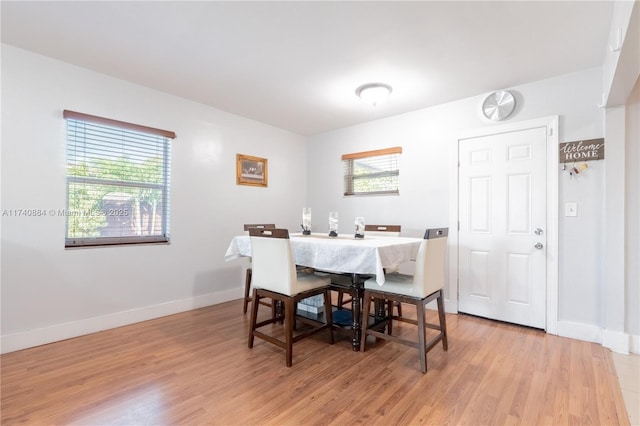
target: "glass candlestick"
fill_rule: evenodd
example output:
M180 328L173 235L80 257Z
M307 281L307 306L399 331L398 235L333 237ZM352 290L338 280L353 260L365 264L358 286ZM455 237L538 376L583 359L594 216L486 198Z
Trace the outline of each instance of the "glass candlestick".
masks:
M329 215L329 236L334 237L338 236L338 212L330 212Z
M302 225L303 235L310 235L311 233L311 228L312 224L311 217L311 208L303 208L302 213Z
M355 217L355 238L364 238L365 234L365 224L364 217Z

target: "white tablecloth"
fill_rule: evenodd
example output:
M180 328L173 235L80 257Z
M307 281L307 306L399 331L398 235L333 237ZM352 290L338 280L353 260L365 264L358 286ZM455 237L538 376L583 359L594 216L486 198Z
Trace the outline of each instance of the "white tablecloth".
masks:
M385 284L384 268L396 268L404 262L415 259L422 239L418 238L374 236L356 239L352 236L329 237L324 234L314 234L307 236L300 234L289 234L296 264L311 267L318 270L339 273L351 273L375 275L379 285ZM250 236L242 235L233 238L225 254L225 260L229 261L244 256L251 256Z

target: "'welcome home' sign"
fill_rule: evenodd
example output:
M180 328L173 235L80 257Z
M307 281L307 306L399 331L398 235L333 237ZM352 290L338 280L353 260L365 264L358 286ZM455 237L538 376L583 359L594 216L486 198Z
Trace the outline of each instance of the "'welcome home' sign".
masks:
M595 139L562 143L559 146L559 163L579 162L604 159L604 138Z

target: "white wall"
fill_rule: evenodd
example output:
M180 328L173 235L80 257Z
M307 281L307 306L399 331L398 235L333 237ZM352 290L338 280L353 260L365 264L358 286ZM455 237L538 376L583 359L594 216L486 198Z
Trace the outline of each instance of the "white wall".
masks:
M627 102L625 110L626 114L626 163L625 200L626 214L625 235L626 251L625 265L626 269L625 280L625 300L626 322L625 327L635 340L632 344L632 351L640 354L640 221L640 79L639 77Z
M452 154L458 135L497 124L483 119L479 112L484 95L335 131L312 137L309 144L308 204L314 210L314 224L323 225L329 210L338 210L348 230L354 216L364 216L367 223L386 223L401 224L405 236L421 236L426 227L449 226L451 193L450 180L455 168L455 159ZM603 172L605 160L590 163L588 171L572 179L558 167L559 178L559 206L569 201L578 203L579 215L575 218L559 217L559 308L560 333L596 341L602 323L601 300L602 286L601 281ZM517 108L508 123L558 115L560 120L559 142L604 137L603 112L597 105L601 102L602 84L601 69L597 68L510 88L516 94ZM400 196L342 197L341 156L346 153L391 147L403 146Z
M603 320L602 344L616 352L625 353L629 351L640 353L640 302L640 285L638 277L638 245L637 241L638 225L638 140L639 136L638 123L638 80L640 76L640 1L616 1L608 41L609 48L605 53L603 65L603 101L606 107L605 116L607 168L605 174L604 187L605 195L603 273Z
M240 297L243 280L242 261L224 263L223 256L231 237L242 232L242 223L271 222L296 230L306 197L306 139L292 133L9 46L2 44L1 210L20 209L64 209L66 200L65 163L65 124L61 110L67 109L174 131L178 135L172 144L171 215L171 244L64 250L65 217L2 217L1 325L3 353L13 350ZM236 153L268 158L269 180L267 189L236 185Z

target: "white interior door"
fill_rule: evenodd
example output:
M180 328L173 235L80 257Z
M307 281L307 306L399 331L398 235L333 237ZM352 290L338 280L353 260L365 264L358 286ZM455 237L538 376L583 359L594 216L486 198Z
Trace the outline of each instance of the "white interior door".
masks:
M459 140L458 212L459 222L458 243L459 311L480 316L544 329L546 314L546 249L547 175L546 170L547 128L543 126Z

